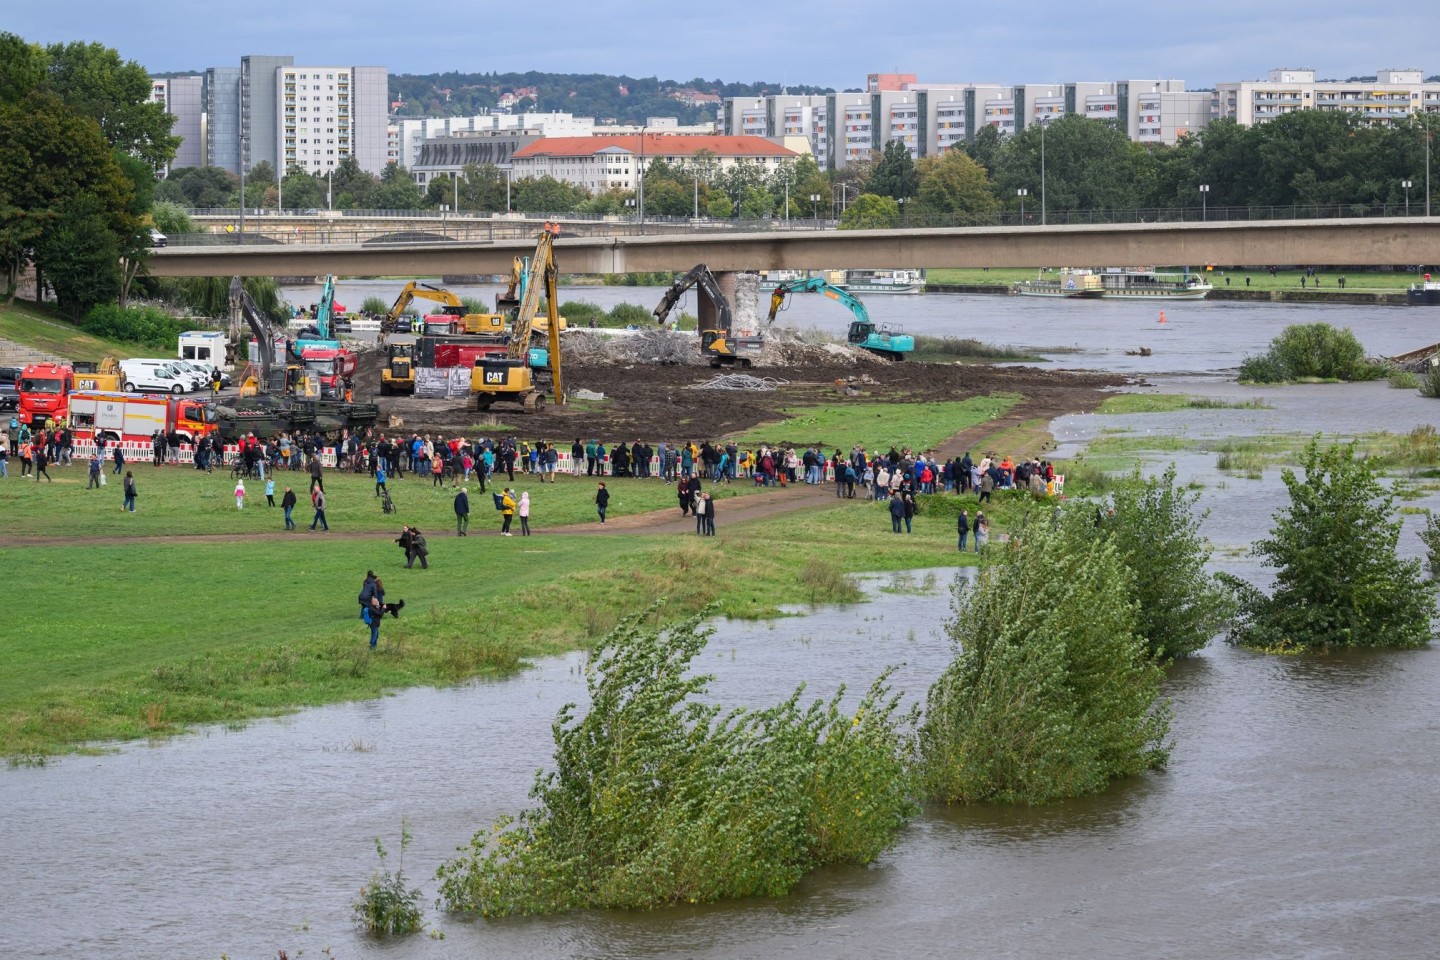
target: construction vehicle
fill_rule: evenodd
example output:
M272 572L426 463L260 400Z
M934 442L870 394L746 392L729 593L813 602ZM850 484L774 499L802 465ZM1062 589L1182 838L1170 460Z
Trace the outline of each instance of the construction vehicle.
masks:
M14 380L16 420L37 429L48 423L57 424L68 419L71 395L80 390L120 391L124 382L117 359L107 356L98 365L81 363L46 363L26 365Z
M341 346L338 340L332 338L335 306L334 276L326 275L321 297L317 307L314 325L303 329L290 350L296 359L302 358L305 348L318 348L332 350L339 350Z
M441 305L438 310L424 317L417 332L431 332L441 335L466 333L474 335L489 334L505 336L506 318L499 314L467 313L463 302L450 291L413 280L403 288L387 316L382 319L380 341L394 331L396 323L416 299L430 300Z
M559 405L564 403L556 287L557 272L553 248L554 234L547 230L540 234L535 252L524 278L524 293L503 355L482 356L475 359L471 377L471 390L476 398L477 410L488 410L493 403L502 401L518 403L526 413L532 413L544 406L545 395L537 386L529 361L531 337L540 302L542 282L547 303L548 359L552 394Z
M386 360L381 372L380 394L385 396L397 394L414 394L415 388L414 343L391 343L385 344L387 353Z
M708 356L712 367L734 364L749 366L760 357L763 346L763 337L753 334L737 334L733 329L733 317L730 305L714 275L705 264L699 264L675 282L666 292L653 312L659 324L669 328L668 317L682 295L692 288L697 288L703 295L698 304L700 342L702 354Z
M316 347L307 347L302 352L301 361L306 374L318 383L320 397L330 399L343 398L358 366L358 360L355 354L344 348L334 350Z
M182 442L187 444L216 431L215 414L208 404L199 400L159 395L140 395L103 391L77 391L71 398L69 423L78 439L91 440L149 442L157 430L167 436L178 434Z
M795 292L819 292L850 309L854 318L847 332L847 342L892 360L902 360L905 354L914 351L914 338L906 334L897 326L889 324L877 325L871 321L864 305L858 297L820 277L812 277L778 283L772 292L770 309L766 322L767 327L774 322L787 297Z

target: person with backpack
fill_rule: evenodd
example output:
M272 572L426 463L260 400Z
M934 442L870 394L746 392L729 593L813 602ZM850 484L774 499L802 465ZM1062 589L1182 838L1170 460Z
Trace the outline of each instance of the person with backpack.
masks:
M385 593L383 582L375 575L374 571L368 571L358 599L361 619L370 629L370 638L369 645L371 650L376 649L378 643L380 624L384 614L384 599Z

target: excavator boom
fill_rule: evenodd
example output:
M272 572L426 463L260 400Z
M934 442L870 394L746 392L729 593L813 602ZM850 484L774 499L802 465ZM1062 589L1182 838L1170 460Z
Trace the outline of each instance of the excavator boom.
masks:
M702 353L710 358L712 366L737 363L748 365L760 356L763 345L762 338L754 335L738 336L733 332L733 316L730 304L714 275L705 264L699 264L673 283L653 312L660 324L668 329L671 325L667 319L682 295L692 288L698 288L712 309L713 318L706 318L702 309L699 333Z
M819 292L845 306L852 312L853 320L847 333L847 342L893 360L903 359L903 355L914 350L914 338L903 333L899 328L884 323L878 327L870 320L867 309L858 297L820 277L809 278L779 283L772 293L770 310L766 322L767 326L773 324L787 297L795 292Z

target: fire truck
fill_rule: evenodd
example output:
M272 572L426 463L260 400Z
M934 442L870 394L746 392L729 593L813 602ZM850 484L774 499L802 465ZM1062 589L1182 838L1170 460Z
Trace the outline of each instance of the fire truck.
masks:
M343 399L346 381L352 381L358 364L356 355L349 350L320 347L305 347L300 356L306 373L319 381L321 399Z
M167 437L178 433L183 443L193 443L200 438L217 430L215 414L205 403L198 400L164 395L137 395L120 392L80 391L70 395L70 425L77 439L90 440L98 436L108 441L129 441L148 442L157 430Z

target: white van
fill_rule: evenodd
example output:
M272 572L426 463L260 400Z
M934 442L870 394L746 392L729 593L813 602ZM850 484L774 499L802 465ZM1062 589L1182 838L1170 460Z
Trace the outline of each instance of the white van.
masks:
M182 394L194 388L194 382L192 377L178 370L167 361L131 359L120 361L122 389L127 392L166 392L176 394Z

